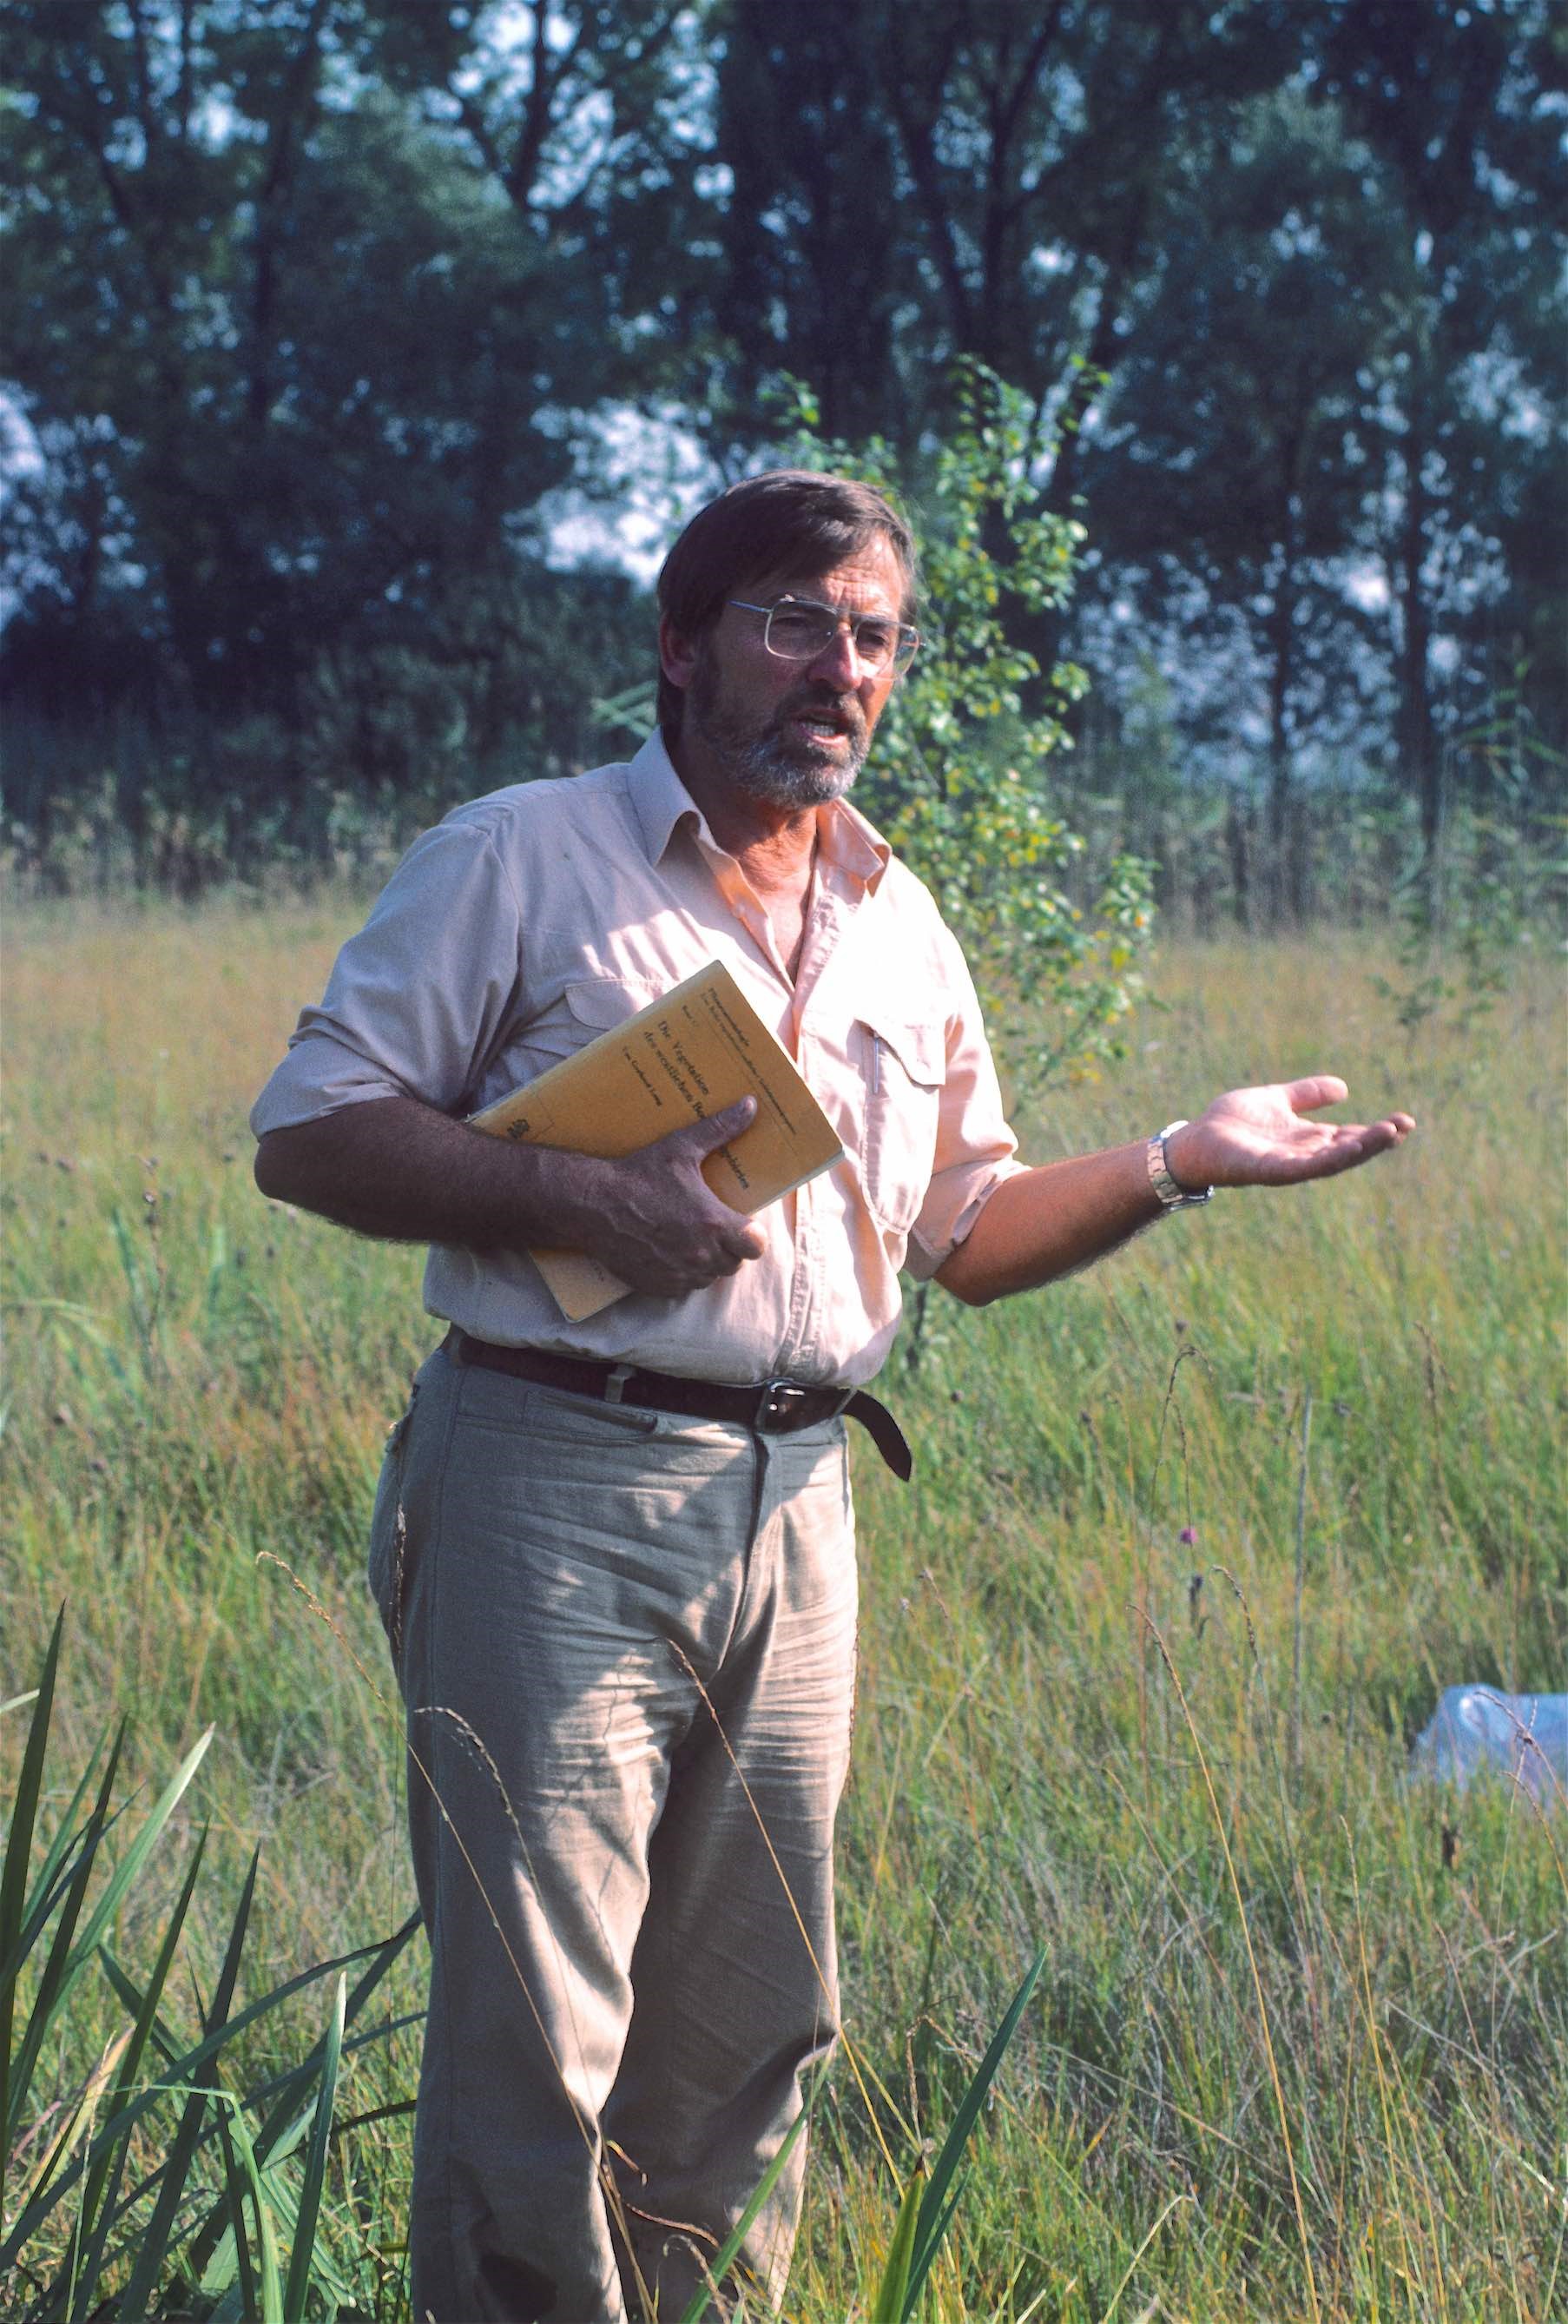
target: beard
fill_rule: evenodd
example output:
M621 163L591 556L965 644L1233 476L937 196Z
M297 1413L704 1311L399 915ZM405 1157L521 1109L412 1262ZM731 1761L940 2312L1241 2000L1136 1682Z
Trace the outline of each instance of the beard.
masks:
M740 792L783 808L806 808L828 803L848 793L865 762L871 733L858 702L823 687L805 685L784 698L764 725L719 704L717 677L711 659L704 654L686 692L684 714ZM846 752L835 752L792 725L793 718L816 712L842 723L849 744Z

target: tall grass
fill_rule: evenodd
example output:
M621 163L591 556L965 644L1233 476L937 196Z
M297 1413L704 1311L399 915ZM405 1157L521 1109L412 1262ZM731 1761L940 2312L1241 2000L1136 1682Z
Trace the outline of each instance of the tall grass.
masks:
M1162 1225L1105 1267L1031 1300L977 1314L934 1302L914 1360L897 1353L885 1382L919 1445L912 1488L857 1466L865 1598L854 1775L843 1820L840 1923L852 2073L840 2069L820 2102L792 2312L809 2324L869 2317L922 2140L940 2141L1036 1947L1045 1965L968 2149L963 2198L929 2276L926 2315L949 2319L1545 2318L1564 2302L1568 2083L1568 1822L1499 1786L1457 1798L1405 1779L1405 1746L1447 1682L1560 1689L1568 1667L1568 1558L1563 1552L1560 996L1540 968L1469 1023L1460 995L1405 1032L1367 952L1327 945L1177 951L1114 1082L1055 1096L1025 1137L1039 1159L1152 1126L1234 1082L1332 1066L1351 1082L1354 1111L1408 1103L1422 1125L1407 1151L1349 1180L1284 1196L1235 1195ZM417 1255L358 1241L254 1195L243 1112L354 913L326 901L273 913L29 911L12 930L5 1112L11 1396L0 1697L31 1684L60 1599L72 1631L54 1713L63 1768L125 1713L127 1770L155 1792L211 1721L197 1812L215 1826L175 1971L211 1993L245 1864L261 1849L241 1998L397 1926L408 1909L398 1726L359 1563L380 1442L436 1329L419 1312ZM399 2315L407 2119L382 2116L332 2139L320 2237L365 2312ZM68 2109L103 2054L118 2004L85 1978L46 2074ZM344 2060L338 2116L375 2116L412 2088L414 2035ZM131 1961L175 1898L187 1839L145 1893L115 1945ZM295 2060L321 2033L316 1999L295 2026L266 2020L255 2040ZM419 2004L417 1947L387 1980L391 2013ZM0 1720L8 1797L22 1729Z

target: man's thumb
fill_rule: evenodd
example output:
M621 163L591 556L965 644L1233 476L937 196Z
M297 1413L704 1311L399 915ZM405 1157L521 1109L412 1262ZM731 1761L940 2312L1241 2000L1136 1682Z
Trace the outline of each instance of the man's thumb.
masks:
M700 1157L704 1157L730 1139L738 1136L748 1127L756 1113L756 1099L747 1094L719 1111L698 1121L678 1134L684 1138Z

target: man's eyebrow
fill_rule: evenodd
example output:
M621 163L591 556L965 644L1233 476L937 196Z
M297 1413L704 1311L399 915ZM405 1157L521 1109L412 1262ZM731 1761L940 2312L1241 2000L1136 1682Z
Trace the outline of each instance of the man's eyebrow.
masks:
M843 618L884 620L908 626L900 612L882 606L857 607L851 604L834 605L825 601L808 596L796 590L786 588L774 603L777 604L788 602L808 609L821 611Z

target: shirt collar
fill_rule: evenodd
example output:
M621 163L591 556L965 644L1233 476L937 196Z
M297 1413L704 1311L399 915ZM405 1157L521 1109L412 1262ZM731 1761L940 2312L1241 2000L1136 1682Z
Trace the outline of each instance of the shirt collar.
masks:
M628 766L627 791L650 863L657 865L667 851L678 825L689 817L701 844L718 852L703 816L673 766L661 733L656 729ZM848 800L838 800L818 811L819 841L825 856L870 891L877 887L892 857L890 845Z
M677 825L690 816L706 835L706 828L698 808L674 770L659 731L656 728L629 763L627 771L627 792L641 834L649 863L656 866L666 853Z

